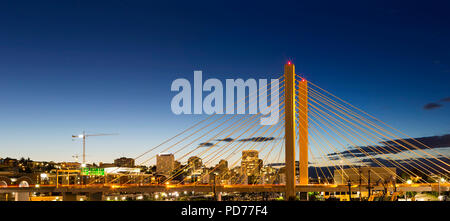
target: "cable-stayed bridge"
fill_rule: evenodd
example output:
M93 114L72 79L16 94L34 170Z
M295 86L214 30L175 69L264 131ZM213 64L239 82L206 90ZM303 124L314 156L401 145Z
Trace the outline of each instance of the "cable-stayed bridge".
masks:
M249 94L244 98L236 101L235 105L244 103L247 110L256 105L258 97L272 94L274 90L278 90L280 99L279 110L279 122L272 125L260 125L262 114L212 114L197 122L185 130L151 148L134 158L141 165L155 164L156 158L170 152L176 162L186 162L173 165L164 175L156 178L147 174L116 174L112 176L89 175L83 176L73 171L58 171L56 184L45 184L18 186L4 185L0 192L56 192L69 193L88 192L92 193L119 192L131 192L135 193L175 191L218 192L282 192L286 199L293 199L299 194L310 192L370 192L379 190L393 193L401 191L449 191L450 187L448 183L450 164L449 156L417 139L412 138L295 73L295 66L289 62L285 66L284 75L264 88L258 88L256 94ZM61 182L57 179L69 179L75 175L74 182Z

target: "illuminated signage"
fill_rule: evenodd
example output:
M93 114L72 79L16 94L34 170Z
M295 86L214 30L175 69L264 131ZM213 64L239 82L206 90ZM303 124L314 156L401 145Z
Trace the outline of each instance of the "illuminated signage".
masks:
M82 168L81 171L81 175L91 175L100 176L104 176L105 174L104 168Z

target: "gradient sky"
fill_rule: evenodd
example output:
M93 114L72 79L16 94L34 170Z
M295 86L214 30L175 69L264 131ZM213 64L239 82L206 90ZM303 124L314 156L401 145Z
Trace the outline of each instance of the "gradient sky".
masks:
M35 160L73 161L72 155L81 154L81 142L71 140L71 135L80 133L84 130L90 133L120 133L116 136L91 138L87 144L88 161L110 162L118 156L134 157L192 124L203 116L177 116L171 113L170 102L174 93L169 91L172 81L179 77L193 79L193 70L203 70L205 78L277 78L282 72L284 63L289 59L295 63L297 73L413 137L440 135L450 133L450 102L440 102L441 107L429 110L423 109L426 104L450 97L450 3L446 1L335 1L277 1L271 2L257 1L245 3L241 1L171 1L167 3L143 1L1 1L0 7L0 157L29 157Z

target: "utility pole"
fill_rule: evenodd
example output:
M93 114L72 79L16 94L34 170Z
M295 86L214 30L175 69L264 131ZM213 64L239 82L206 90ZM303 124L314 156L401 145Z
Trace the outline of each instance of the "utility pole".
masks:
M362 201L362 191L361 187L362 183L362 174L361 176L362 170L360 166L359 168L359 201Z
M86 135L84 130L82 135L83 143L83 149L82 156L83 154L82 159L83 157L82 162L83 166L85 163L85 145Z
M351 194L352 194L351 187L351 182L349 179L347 183L349 192L348 191L349 195L349 201L352 201Z
M367 186L368 190L368 198L370 198L371 194L371 187L370 172L371 172L369 168L368 173L368 188Z
M82 158L82 165L85 166L86 164L86 138L92 136L102 136L119 135L117 134L86 134L84 130L83 133L79 135L72 135L72 138L82 138L83 149Z
M213 191L214 201L217 201L216 186L216 174L214 171L211 175L213 176Z

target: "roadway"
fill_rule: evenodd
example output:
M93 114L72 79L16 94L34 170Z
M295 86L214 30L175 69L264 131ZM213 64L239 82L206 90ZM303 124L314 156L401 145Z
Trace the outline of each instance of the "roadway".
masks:
M92 193L96 192L109 193L119 192L134 193L172 192L182 192L186 191L191 192L212 192L214 187L213 185L142 185L135 184L121 185L107 185L101 184L97 185L61 185L57 186L51 185L46 185L31 187L20 187L16 186L0 187L0 193L25 192L33 192L46 193L50 192L59 193L69 192L74 193ZM285 192L285 185L216 185L215 188L216 192ZM403 192L408 191L419 192L440 191L450 191L450 184L448 183L437 184L436 182L431 184L396 184L395 189L392 185L386 186L387 190L393 192L394 190ZM295 192L348 192L348 185L318 184L310 184L308 185L295 185ZM352 191L367 191L367 185L352 185L351 187ZM384 186L371 186L371 190L384 190Z

